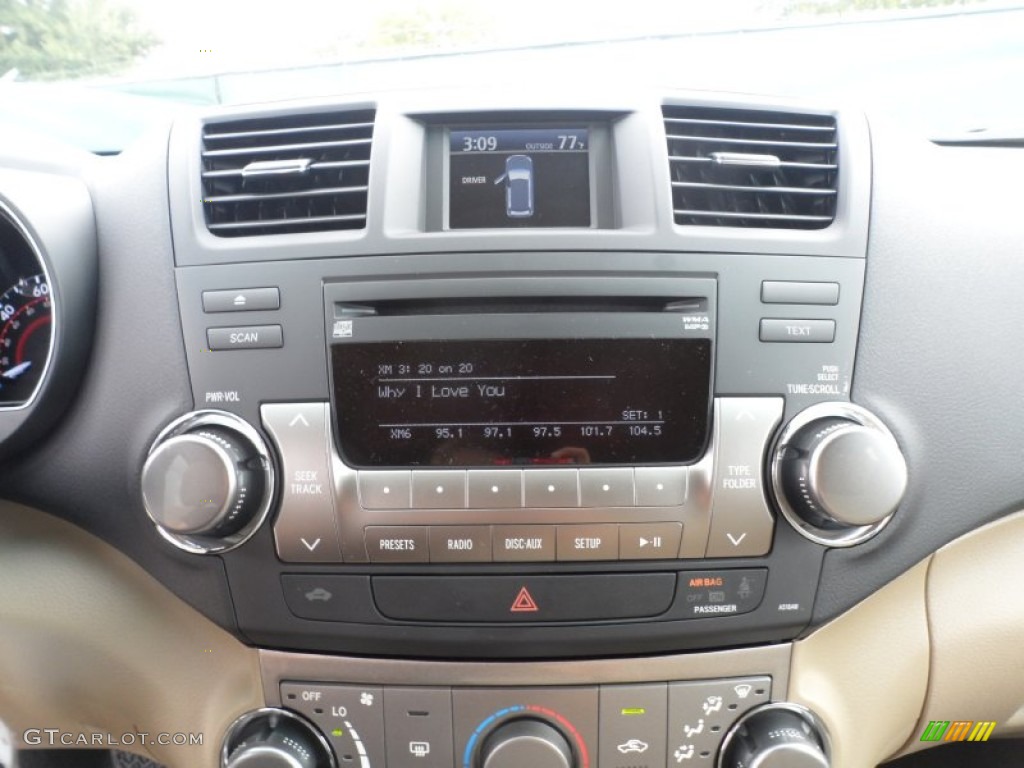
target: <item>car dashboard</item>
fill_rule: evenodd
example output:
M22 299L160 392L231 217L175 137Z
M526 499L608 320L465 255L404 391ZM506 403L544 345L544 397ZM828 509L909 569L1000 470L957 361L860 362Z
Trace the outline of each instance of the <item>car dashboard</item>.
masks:
M176 119L115 157L62 158L29 140L0 153L0 355L0 571L0 716L28 749L48 727L64 746L114 745L167 765L298 765L304 768L501 768L531 761L550 768L793 765L870 766L932 745L932 722L970 722L973 741L1020 733L1020 546L1024 412L1015 406L1024 363L1013 342L1022 324L1022 230L1013 182L1024 165L1019 149L939 146L847 106L702 92L489 93L437 90L217 109ZM148 737L202 733L197 743Z

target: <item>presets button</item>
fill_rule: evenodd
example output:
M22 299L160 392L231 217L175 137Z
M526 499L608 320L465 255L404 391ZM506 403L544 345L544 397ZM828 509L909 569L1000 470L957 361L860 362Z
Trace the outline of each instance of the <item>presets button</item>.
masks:
M429 558L428 540L426 527L418 526L370 526L365 529L365 538L367 554L371 562L403 563L420 562L427 562Z

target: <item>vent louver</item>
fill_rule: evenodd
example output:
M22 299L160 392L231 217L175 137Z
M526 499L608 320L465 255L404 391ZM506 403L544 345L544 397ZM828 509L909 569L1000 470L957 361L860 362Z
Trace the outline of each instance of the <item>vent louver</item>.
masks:
M830 225L835 217L837 203L838 159L838 137L834 116L770 111L679 106L664 106L663 113L668 146L675 223L689 225L794 229L821 229Z
M203 204L208 231L221 237L364 229L366 224L369 169L375 111L371 110L312 113L211 123L204 125L202 159Z

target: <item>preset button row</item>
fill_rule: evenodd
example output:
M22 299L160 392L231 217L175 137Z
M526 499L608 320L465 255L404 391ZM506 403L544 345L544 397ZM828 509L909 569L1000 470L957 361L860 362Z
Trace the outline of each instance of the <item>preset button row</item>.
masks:
M367 554L371 562L394 563L425 563L592 561L675 559L679 554L682 535L682 524L674 522L650 523L561 525L427 526L369 526L364 530Z
M687 491L687 467L658 467L620 468L553 469L439 470L368 470L359 472L359 490L361 506L366 509L423 509L594 508L643 506L648 507L680 506L685 503Z

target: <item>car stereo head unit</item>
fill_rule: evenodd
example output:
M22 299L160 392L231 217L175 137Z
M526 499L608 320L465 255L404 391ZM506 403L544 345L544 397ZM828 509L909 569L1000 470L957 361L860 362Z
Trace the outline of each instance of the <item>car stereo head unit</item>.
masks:
M706 461L712 425L715 313L715 281L703 278L625 279L555 277L542 280L526 278L394 281L324 284L332 400L328 416L338 520L344 560L380 562L476 562L559 560L556 537L579 533L578 559L619 559L619 523L648 525L636 532L638 548L659 544L638 557L678 557L689 469Z

